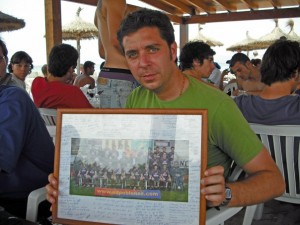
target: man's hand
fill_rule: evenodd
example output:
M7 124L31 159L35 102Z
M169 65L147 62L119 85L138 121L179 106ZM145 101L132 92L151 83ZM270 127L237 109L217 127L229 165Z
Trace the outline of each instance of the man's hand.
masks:
M224 172L224 168L221 166L217 166L207 169L204 173L205 177L201 180L201 184L204 186L201 188L201 194L204 194L207 201L207 206L209 207L213 207L218 206L222 203L225 198L225 185Z
M56 178L54 176L52 172L51 174L49 174L48 178L49 184L45 185L47 186L45 187L47 192L46 195L47 200L52 204L54 204L56 201L56 199L58 195L58 186L57 182L58 183ZM50 211L52 211L52 207L51 205Z

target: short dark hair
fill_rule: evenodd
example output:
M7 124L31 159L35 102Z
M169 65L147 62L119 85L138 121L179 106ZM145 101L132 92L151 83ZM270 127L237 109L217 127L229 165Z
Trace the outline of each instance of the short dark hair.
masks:
M30 68L32 71L33 67L33 61L29 54L24 51L19 51L15 53L14 53L10 60L10 62L8 66L8 70L11 74L13 72L12 68L12 64L18 64L22 62L20 61L25 61L25 62L30 64Z
M252 58L250 62L255 66L258 66L258 64L261 64L261 59L257 58L253 59Z
M44 64L41 69L42 73L45 75L46 75L48 71L47 66L47 64Z
M124 36L126 36L137 31L138 30L145 27L155 27L159 30L161 38L165 40L168 44L170 46L172 45L171 44L175 42L174 29L172 25L170 20L166 14L160 11L156 10L148 9L145 8L138 10L128 14L126 18L122 21L118 32L117 33L117 37L120 45L123 51L124 51L124 47L122 43Z
M72 46L68 44L58 44L52 48L49 55L48 70L53 76L58 77L63 77L72 66L76 68L78 56L78 53L76 49Z
M211 47L207 44L201 41L191 41L187 43L186 43L181 50L180 57L179 56L180 68L182 70L189 69L193 68L193 59L197 59L202 66L204 59L206 59L210 56L211 56L215 55L215 51L211 49Z
M232 67L238 62L243 63L241 64L245 64L248 61L250 61L249 57L243 53L237 53L233 55L230 61L230 67Z
M261 74L261 80L264 84L269 85L275 82L279 82L286 81L292 78L296 71L300 71L300 45L297 41L282 40L278 40L267 49L262 59L261 70L260 68Z
M8 52L5 42L0 39L0 47L2 48L3 56L5 57L5 61L8 62Z
M83 66L84 71L86 71L87 68L92 67L96 64L95 63L91 61L85 61L84 65Z

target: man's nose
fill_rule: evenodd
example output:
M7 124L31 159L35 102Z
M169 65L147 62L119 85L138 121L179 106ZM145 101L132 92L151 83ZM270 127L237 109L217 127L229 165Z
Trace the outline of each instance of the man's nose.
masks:
M145 66L149 65L149 61L150 63L149 59L149 55L145 53L141 53L139 57L139 62L140 66Z

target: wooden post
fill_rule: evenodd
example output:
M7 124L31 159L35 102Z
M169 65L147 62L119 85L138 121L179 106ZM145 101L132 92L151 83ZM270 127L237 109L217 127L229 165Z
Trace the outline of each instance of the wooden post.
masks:
M47 50L46 53L47 63L48 61L48 57L51 50L54 45L62 43L62 33L61 12L61 0L44 0L45 6L45 15L46 45Z
M189 36L188 38L189 34L189 28L188 26L190 25L186 24L182 24L178 25L180 26L180 42L179 47L180 45L180 51L184 45L188 42Z

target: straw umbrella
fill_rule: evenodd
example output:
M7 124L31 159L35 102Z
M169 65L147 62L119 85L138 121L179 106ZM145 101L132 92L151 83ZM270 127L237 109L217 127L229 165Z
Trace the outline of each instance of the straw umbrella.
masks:
M247 51L247 56L249 52L249 51L257 49L256 48L256 46L251 44L257 39L255 39L251 37L250 38L249 31L247 31L246 34L246 39L244 39L241 41L237 43L232 45L225 50L232 51Z
M62 38L65 40L76 40L77 44L77 49L79 56L77 64L77 73L79 76L80 72L80 41L83 39L92 39L98 37L98 30L94 24L85 21L80 17L80 13L83 9L79 7L76 14L75 20L67 24L62 27Z
M223 43L212 38L206 36L202 34L201 30L203 29L199 23L199 27L198 30L199 28L198 34L191 40L198 40L202 41L207 44L213 47L218 46L223 46Z
M294 30L294 22L293 20L289 20L287 23L287 26L290 26L291 29L289 33L288 32L289 37L291 40L300 42L300 36L296 34L296 32Z
M276 18L274 21L276 26L275 27L272 31L272 32L263 36L259 38L250 45L256 46L255 47L255 49L265 49L267 48L276 41L280 39L291 39L289 35L285 33L279 28L278 24L278 20Z
M0 11L0 32L9 31L17 30L23 28L25 25L25 23L23 19L19 19L4 13Z

